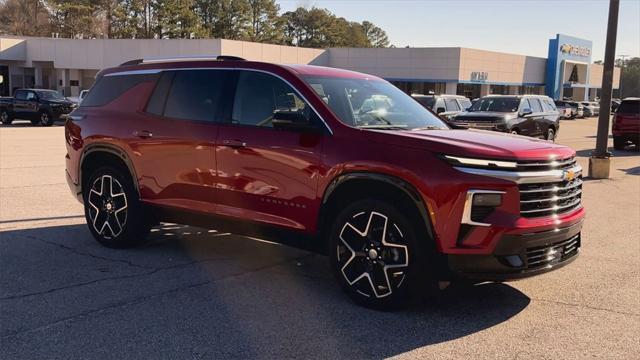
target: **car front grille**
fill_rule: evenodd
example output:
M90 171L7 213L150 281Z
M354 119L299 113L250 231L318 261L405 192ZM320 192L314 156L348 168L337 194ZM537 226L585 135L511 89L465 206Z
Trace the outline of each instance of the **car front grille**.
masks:
M526 250L527 269L535 269L561 262L578 254L580 246L580 234L579 234L566 240L547 245L528 248Z
M554 182L534 183L519 184L520 198L520 212L523 217L539 217L552 215L566 213L581 207L582 182L583 183L581 174L575 174L570 170L576 167L576 160L574 156L569 158L549 161L519 161L517 166L519 171L525 172L532 171L563 170L571 173L567 180Z
M581 207L582 182L582 178L577 178L571 181L548 183L522 184L519 186L520 192L520 212L523 217L538 217L564 213L568 212Z

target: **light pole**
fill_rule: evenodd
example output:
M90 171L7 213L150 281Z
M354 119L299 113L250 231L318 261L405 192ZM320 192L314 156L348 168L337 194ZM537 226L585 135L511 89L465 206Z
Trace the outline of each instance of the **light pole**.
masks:
M589 176L593 178L603 179L609 177L610 169L610 154L607 148L609 129L609 123L611 107L612 88L614 67L619 7L619 0L610 0L607 31L604 66L603 70L602 93L600 104L600 109L605 111L600 111L598 122L598 126L595 152L591 155L589 163Z
M617 56L621 59L620 65L619 63L620 69L620 78L622 78L622 72L624 71L625 63L625 59L628 57L630 57L630 55L626 55L622 54ZM623 97L623 91L622 87L623 85L621 81L620 80L619 87L619 92L618 94L620 99L624 98Z

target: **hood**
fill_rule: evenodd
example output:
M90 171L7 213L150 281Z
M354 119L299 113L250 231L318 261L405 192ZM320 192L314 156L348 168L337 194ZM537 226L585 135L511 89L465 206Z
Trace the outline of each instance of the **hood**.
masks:
M66 99L49 99L45 100L42 100L42 102L45 102L51 104L58 104L69 105L73 104L73 102Z
M571 148L544 140L512 134L479 130L425 130L421 131L371 131L379 134L383 133L391 136L384 141L392 141L400 146L408 146L421 148L431 152L466 157L472 157L492 159L527 160L546 160L552 157L565 158L575 155L575 151Z

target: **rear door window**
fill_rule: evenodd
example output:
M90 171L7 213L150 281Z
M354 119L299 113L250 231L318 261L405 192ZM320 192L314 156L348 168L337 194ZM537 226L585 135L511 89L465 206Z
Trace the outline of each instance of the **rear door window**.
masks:
M543 112L543 109L540 103L539 99L531 98L529 99L528 99L532 109L533 113L539 113Z
M465 110L471 107L472 105L471 101L469 99L465 98L463 99L458 99L460 105L462 110Z
M192 120L199 121L215 121L221 113L224 107L223 102L225 88L228 84L228 75L230 72L222 70L185 70L176 72L164 106L164 116L176 119ZM154 100L154 111L158 111Z
M548 99L544 99L542 102L543 107L545 111L545 112L549 112L556 111L556 107L554 103L550 100Z
M171 85L175 72L164 72L159 79L149 100L146 108L146 112L157 115L162 116L164 112L164 108L166 101Z
M460 109L455 99L451 98L445 98L446 111L448 112L453 111L459 111Z

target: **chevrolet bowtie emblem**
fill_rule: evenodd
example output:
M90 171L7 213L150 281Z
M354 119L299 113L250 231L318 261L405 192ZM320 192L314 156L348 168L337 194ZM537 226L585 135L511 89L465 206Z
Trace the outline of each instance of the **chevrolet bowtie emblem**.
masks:
M575 179L575 175L574 171L570 170L566 170L568 171L564 171L563 175L563 179L566 181L571 181Z

